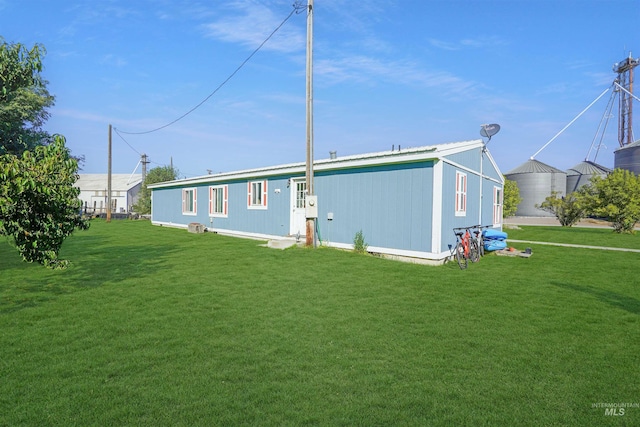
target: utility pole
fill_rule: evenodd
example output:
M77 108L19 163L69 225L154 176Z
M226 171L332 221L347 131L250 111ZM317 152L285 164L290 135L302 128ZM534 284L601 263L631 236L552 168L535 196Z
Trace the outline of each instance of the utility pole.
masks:
M108 224L111 220L111 207L112 201L111 197L112 191L112 126L113 125L109 124L108 129L108 165L107 188L107 200L106 221Z
M146 178L147 170L147 164L151 162L148 161L148 157L147 155L143 153L141 156L142 174L142 180L143 184Z
M313 161L314 161L313 154L313 0L308 0L307 29L307 46L306 69L306 182L307 194L306 200L312 199L308 196L315 196L313 182L314 178ZM306 246L315 246L315 224L316 218L310 215L307 201L306 217Z

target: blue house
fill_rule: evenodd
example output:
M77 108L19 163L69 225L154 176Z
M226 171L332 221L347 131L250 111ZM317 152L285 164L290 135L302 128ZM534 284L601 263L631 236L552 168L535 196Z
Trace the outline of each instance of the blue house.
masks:
M361 230L370 251L392 257L441 261L450 255L449 245L455 242L454 227L464 227L482 224L500 229L502 224L503 176L481 139L397 150L316 160L314 164L314 192L317 196L317 227L321 244L341 248L352 248L355 234ZM305 162L218 174L148 185L152 192L152 224L187 228L190 223L199 223L218 233L261 239L281 239L305 234L305 166Z

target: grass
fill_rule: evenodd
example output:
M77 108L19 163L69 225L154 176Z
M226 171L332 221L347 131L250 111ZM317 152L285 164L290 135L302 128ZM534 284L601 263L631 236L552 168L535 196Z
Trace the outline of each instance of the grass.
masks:
M535 254L529 259L489 256L462 272L453 262L439 268L408 264L332 249L273 250L258 246L258 242L208 234L196 235L134 221L93 222L89 230L77 233L64 244L62 256L73 261L68 271L53 271L21 262L15 249L0 243L0 425L184 425L576 425L639 425L640 408L627 408L624 417L607 416L593 403L639 402L640 298L637 254L531 245ZM571 229L578 241L600 241L600 230Z
M632 234L623 234L615 233L612 228L590 228L547 226L519 226L519 229L505 229L510 239L551 242L596 246L623 248L640 249L640 233Z

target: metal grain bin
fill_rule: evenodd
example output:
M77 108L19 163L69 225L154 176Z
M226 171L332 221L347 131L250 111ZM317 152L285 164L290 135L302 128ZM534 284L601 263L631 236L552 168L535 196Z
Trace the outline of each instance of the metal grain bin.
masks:
M577 190L584 185L589 184L592 177L597 176L606 177L611 171L610 169L593 162L586 160L567 170L566 193L567 195Z
M614 153L614 167L628 170L638 175L640 174L640 140L618 149Z
M546 217L553 217L554 215L539 209L534 206L540 204L553 192L557 192L559 196L565 196L567 176L565 172L536 160L532 159L505 174L506 178L517 183L522 200L517 209L515 216Z

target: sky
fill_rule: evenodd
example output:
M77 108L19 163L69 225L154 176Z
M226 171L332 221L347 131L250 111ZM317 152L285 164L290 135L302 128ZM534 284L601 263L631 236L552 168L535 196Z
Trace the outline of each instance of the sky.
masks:
M522 164L553 139L535 158L564 171L587 158L600 164L612 168L617 141L617 106L607 115L610 90L585 111L615 81L614 64L630 56L640 57L640 2L633 0L315 0L313 16L313 123L314 159L325 159L334 150L338 156L480 139L480 125L496 123L502 128L487 145L503 174ZM46 46L43 75L56 102L45 130L65 136L73 155L85 157L81 173L107 173L109 128L112 124L112 173L141 173L140 156L147 154L150 168L173 164L184 178L306 161L306 92L307 0L300 1L300 14L294 7L295 0L225 0L209 1L169 0L0 0L0 34L6 42ZM583 115L558 136L552 139L583 111ZM599 124L609 116L605 133Z

